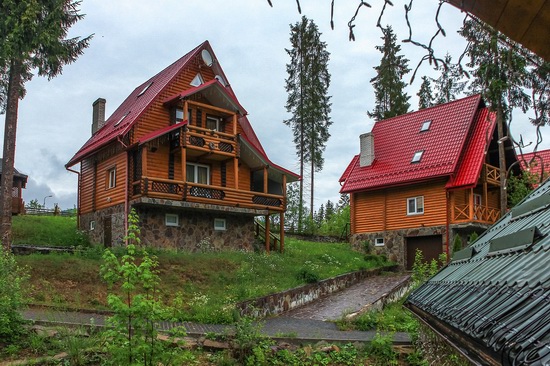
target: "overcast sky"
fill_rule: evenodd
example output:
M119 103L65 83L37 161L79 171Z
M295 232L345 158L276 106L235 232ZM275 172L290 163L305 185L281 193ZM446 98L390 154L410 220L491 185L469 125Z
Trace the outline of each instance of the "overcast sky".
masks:
M210 41L216 56L240 102L249 113L249 119L271 160L284 167L296 171L298 166L290 129L281 122L288 117L285 108L287 95L285 91L286 65L290 60L284 48L289 48L289 25L301 20L294 0L274 0L272 9L265 0L172 0L154 1L132 0L82 0L81 11L87 16L71 29L71 36L95 34L90 46L74 64L66 66L62 75L50 81L37 77L26 85L27 95L20 103L17 137L16 168L30 177L23 195L26 202L36 198L41 204L47 195L46 205L51 208L55 202L63 208L72 208L76 203L77 175L65 170L64 165L91 135L92 104L99 96L107 99L106 114L110 115L130 93L133 89L206 40ZM381 31L375 27L383 0L370 0L372 8L363 7L356 19L355 42L348 41L348 22L355 12L356 2L335 1L335 30L330 30L330 1L301 0L302 13L316 22L330 51L329 71L332 77L329 93L332 97L332 125L325 155L325 169L316 175L316 208L328 200L337 201L339 197L339 177L351 159L359 150L359 135L371 130L373 123L365 113L374 107L374 94L370 79L375 76L374 67L379 64L381 55L375 48L381 41ZM463 13L445 3L440 19L447 32L447 38L440 37L434 44L438 55L443 57L447 51L456 59L466 45L456 33L463 19ZM434 20L437 4L435 0L415 1L411 20L414 37L427 44L436 27ZM398 0L386 12L381 24L392 24L399 40L408 36L402 0ZM526 142L533 140L534 130L527 122L529 115L515 115L512 131L515 135L522 133ZM417 109L417 96L421 75L438 76L426 62L419 70L416 81L407 88L413 109ZM410 60L409 67L414 69L424 54L424 50L401 42L403 54ZM542 148L550 147L548 140Z

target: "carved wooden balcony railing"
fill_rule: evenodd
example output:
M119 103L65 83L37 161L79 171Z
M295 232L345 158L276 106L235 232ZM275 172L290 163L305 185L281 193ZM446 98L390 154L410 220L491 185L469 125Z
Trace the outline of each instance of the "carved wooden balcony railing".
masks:
M283 196L251 191L241 190L224 187L193 183L174 180L150 177L144 177L140 180L132 183L131 192L132 198L144 197L159 198L192 202L212 204L226 206L277 211L284 211L284 200Z
M491 165L487 164L484 164L483 169L483 173L482 173L487 183L499 186L500 184L500 169Z
M182 144L189 149L197 150L210 153L213 152L219 154L233 157L239 155L237 137L236 135L229 134L195 126L188 125L183 128Z
M495 222L499 219L500 215L500 210L497 208L493 208L481 205L474 205L473 210L470 210L471 206L467 204L465 205L457 205L453 207L451 214L451 222L455 223L470 222L477 222L491 224Z

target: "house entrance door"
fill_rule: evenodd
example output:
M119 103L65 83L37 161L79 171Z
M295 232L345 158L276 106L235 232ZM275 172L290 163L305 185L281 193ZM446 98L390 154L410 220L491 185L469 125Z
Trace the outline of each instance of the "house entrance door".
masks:
M407 253L405 266L407 270L412 270L417 249L422 251L424 260L426 262L431 262L432 258L437 260L442 251L442 235L435 235L431 236L406 237L406 249Z
M111 216L110 216L103 218L103 228L104 234L103 232L104 246L107 247L112 247L112 224Z

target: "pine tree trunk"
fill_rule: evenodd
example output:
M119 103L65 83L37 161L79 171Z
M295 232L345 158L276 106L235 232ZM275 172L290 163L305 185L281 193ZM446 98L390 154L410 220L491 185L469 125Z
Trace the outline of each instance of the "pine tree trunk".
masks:
M1 216L0 236L4 250L9 252L11 248L12 203L12 197L16 135L19 96L21 84L21 72L22 64L20 60L16 59L10 63L10 70L7 99L8 101L6 110L4 140L1 185L1 191L0 208Z
M505 215L507 207L506 173L507 174L505 151L505 141L501 140L504 138L504 130L503 125L504 121L502 101L499 99L497 106L497 132L499 141L498 148L499 162L500 184L500 200L501 216Z

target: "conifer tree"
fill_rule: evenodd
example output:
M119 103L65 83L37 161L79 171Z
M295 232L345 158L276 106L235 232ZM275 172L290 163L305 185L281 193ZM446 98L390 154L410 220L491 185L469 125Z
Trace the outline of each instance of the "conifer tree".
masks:
M418 106L419 110L422 109L428 108L434 105L434 99L431 88L431 84L430 80L427 76L423 76L421 85L419 91L417 95L419 98L419 104Z
M403 55L399 55L401 48L397 43L396 35L394 33L390 25L383 29L383 46L376 46L376 49L382 53L382 58L379 66L376 66L377 76L371 79L375 92L375 106L372 112L368 112L368 116L377 121L408 113L410 105L408 101L410 97L405 92L405 83L402 79L410 70L408 67L408 60Z
M292 116L283 122L292 128L296 150L300 166L300 176L304 176L305 164L310 163L310 210L311 220L314 212L313 206L314 198L314 175L321 170L324 164L323 153L330 135L329 128L332 123L330 119L331 104L330 98L327 94L330 83L330 75L328 69L329 53L326 49L326 43L321 41L318 27L304 16L301 21L291 26L290 38L291 48L286 50L290 58L290 62L287 66L286 90L288 94L286 109ZM300 182L298 230L302 230L303 206L303 178Z
M441 74L438 78L433 80L435 84L434 86L435 92L435 105L446 103L455 100L458 95L463 91L466 85L466 82L462 81L462 73L459 65L455 64L452 64L452 58L448 53L445 57L445 63L439 66Z
M78 9L80 2L69 0L2 0L0 4L0 90L0 111L6 112L1 186L0 213L1 217L0 238L5 249L9 251L11 244L11 213L16 134L19 100L25 96L24 84L32 78L35 70L39 76L45 76L50 79L60 74L64 65L74 62L89 44L91 36L81 39L79 37L67 38L70 27L83 18Z
M504 125L511 114L511 110L517 106L525 112L528 108L530 103L530 97L525 92L524 88L528 79L527 60L511 46L511 41L499 32L487 25L474 20L468 20L460 31L469 43L467 53L470 58L469 66L473 69L474 80L471 85L472 91L482 93L484 99L496 113L497 132L499 141L504 141ZM498 143L500 182L500 196L501 214L505 213L507 208L506 179L507 170L504 143Z

